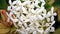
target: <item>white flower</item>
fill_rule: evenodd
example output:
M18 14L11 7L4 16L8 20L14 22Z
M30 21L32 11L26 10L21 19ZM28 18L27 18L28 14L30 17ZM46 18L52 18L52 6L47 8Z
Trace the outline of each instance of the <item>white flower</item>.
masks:
M7 15L9 19L11 19L13 21L14 26L17 28L16 31L19 32L19 34L30 34L33 33L33 34L43 34L44 33L44 34L48 34L48 32L52 31L51 32L54 31L54 29L52 26L55 23L54 16L58 15L54 12L54 7L52 7L50 11L47 11L44 6L45 5L45 1L44 0L21 0L25 2L21 2L20 0L16 0L12 2L11 0L9 0L10 7L9 5L7 9L8 11L11 11L9 13L7 12ZM38 3L41 3L41 6L38 5ZM19 30L18 27L22 27ZM44 30L44 27L48 27ZM12 15L15 15L12 17ZM16 23L18 23L17 25ZM13 18L13 17L15 17ZM28 24L30 24L28 25ZM41 2L42 2L42 3ZM9 21L9 20L8 20ZM46 22L45 21L46 21ZM51 28L51 29L50 29Z
M53 27L51 27L50 32L55 32L55 28Z
M52 7L51 10L51 15L57 16L56 15L58 14L54 13L54 7Z

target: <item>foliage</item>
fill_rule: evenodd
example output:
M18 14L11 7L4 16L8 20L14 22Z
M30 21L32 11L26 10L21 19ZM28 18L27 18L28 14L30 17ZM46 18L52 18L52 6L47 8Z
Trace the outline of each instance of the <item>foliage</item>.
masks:
M60 28L56 29L57 30L53 33L56 34L60 34Z
M60 8L60 0L55 0L54 4L53 5L58 8Z
M7 9L7 5L6 0L0 0L0 9L5 9L6 10Z
M48 12L50 10L53 5L54 1L55 0L45 0L46 4L45 3L45 8Z

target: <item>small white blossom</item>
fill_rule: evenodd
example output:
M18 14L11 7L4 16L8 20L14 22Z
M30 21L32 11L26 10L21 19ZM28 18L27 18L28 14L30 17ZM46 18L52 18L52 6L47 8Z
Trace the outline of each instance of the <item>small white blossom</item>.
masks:
M52 26L50 32L55 32L55 28L53 27Z
M44 34L48 34L49 32L54 32L54 27L52 27L55 22L55 20L54 20L54 16L58 15L54 12L54 7L52 7L50 11L47 11L44 6L45 5L45 1L44 0L21 0L25 2L21 2L20 0L16 0L12 2L11 0L9 0L10 7L9 5L7 9L8 11L11 11L9 13L7 12L7 16L8 16L8 23L10 19L12 20L14 25L17 29L15 30L20 33L19 34L31 34L32 33L32 34L43 34L44 33ZM38 5L38 3L41 3L41 6ZM18 27L22 27L19 30ZM46 27L46 29L44 30L44 27ZM14 16L12 17L13 14ZM17 25L16 23L18 23ZM52 28L50 29L50 28ZM42 3L41 2L42 2Z

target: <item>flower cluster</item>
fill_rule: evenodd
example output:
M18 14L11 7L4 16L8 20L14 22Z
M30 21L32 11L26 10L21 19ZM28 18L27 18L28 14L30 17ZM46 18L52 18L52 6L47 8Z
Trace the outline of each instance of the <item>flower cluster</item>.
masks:
M54 19L54 16L58 15L53 11L54 9L54 7L52 7L50 11L47 11L44 6L45 5L45 1L43 0L25 0L19 1L21 0L16 0L12 2L13 1L9 0L10 7L9 5L7 10L9 11L7 13L8 17L8 21L11 19L13 21L14 25L17 29L15 30L17 31L21 34L44 34L42 33L47 34L49 32L53 32L54 31L54 27L51 26L55 23ZM37 4L41 3L41 6L40 6ZM23 2L22 3L22 1L23 1Z

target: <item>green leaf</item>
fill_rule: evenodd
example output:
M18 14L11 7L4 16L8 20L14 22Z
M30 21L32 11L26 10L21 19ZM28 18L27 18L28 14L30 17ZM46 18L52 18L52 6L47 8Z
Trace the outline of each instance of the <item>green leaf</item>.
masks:
M60 34L60 28L56 29L57 30L53 33L56 34Z
M5 9L6 10L7 9L7 5L6 0L0 0L0 9Z
M53 5L53 4L55 0L45 0L46 4L45 3L45 8L48 12L50 10Z
M58 8L60 8L60 0L55 0L54 4L53 5Z
M50 10L52 6L48 4L46 4L44 5L46 10L49 11Z

